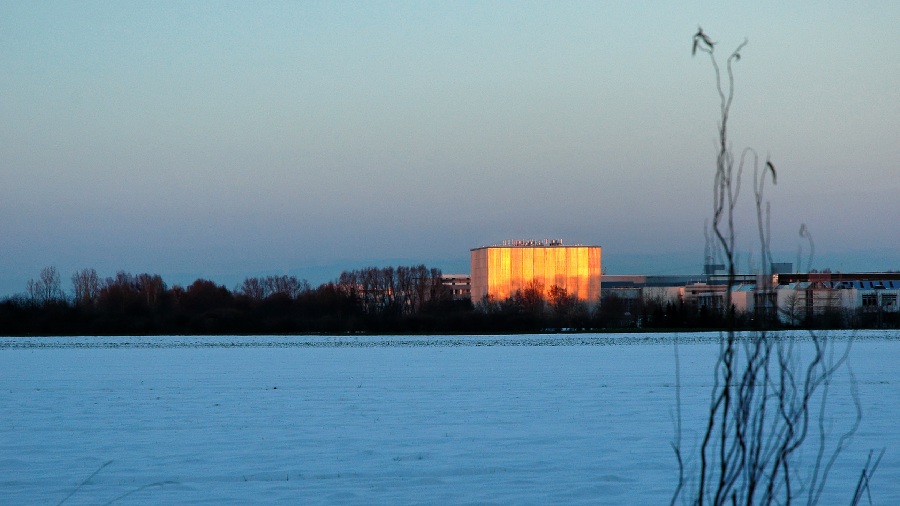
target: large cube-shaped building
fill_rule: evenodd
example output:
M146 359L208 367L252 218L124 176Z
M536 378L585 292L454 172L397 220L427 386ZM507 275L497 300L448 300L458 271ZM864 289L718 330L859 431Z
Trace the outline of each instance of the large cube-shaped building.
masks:
M502 300L513 296L517 290L522 290L534 286L540 286L545 294L554 285L565 289L569 295L576 296L579 300L592 302L600 300L601 278L601 247L580 245L568 246L557 240L549 241L507 241L502 244L471 249L471 300L476 303L488 296L493 299Z

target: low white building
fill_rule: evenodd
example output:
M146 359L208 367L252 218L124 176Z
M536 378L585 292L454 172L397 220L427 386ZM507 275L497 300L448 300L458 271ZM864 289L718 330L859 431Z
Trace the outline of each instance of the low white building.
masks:
M739 313L778 318L781 323L788 325L798 325L810 319L827 317L839 319L845 324L878 322L878 317L900 313L900 272L877 273L781 273L768 276L738 275L731 294L733 307ZM690 308L710 310L724 310L728 283L726 277L720 276L603 276L604 296L614 296L632 306L655 300L677 301Z

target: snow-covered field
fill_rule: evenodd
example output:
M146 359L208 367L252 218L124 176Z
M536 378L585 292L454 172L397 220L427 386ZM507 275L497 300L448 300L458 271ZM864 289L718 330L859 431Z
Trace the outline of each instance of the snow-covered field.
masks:
M0 504L553 504L665 504L675 486L676 466L670 444L674 436L676 335L680 359L686 447L696 444L703 410L708 404L718 334L567 335L563 336L298 337L0 338ZM847 504L869 449L888 449L872 483L874 504L900 504L900 335L896 332L859 332L850 356L864 410L862 428L836 464L824 504ZM841 375L831 387L833 399L830 422L836 430L846 425L852 409L847 378Z

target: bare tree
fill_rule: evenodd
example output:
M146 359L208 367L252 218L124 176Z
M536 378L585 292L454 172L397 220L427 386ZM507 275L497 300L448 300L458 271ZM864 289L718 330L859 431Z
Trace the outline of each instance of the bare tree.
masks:
M266 298L275 295L280 295L291 299L295 299L303 292L311 289L309 284L305 279L301 280L294 276L280 275L282 276L268 276L262 281L265 288Z
M544 287L542 283L536 279L531 279L522 290L517 290L514 297L517 305L521 307L523 311L536 317L542 317L545 309L545 304Z
M43 268L40 272L38 279L30 279L26 285L28 297L33 304L42 305L63 301L65 300L65 295L61 286L61 278L55 266L49 266Z
M273 296L285 297L294 300L303 293L312 290L311 286L307 280L285 275L278 276L272 276L260 277L254 277L246 278L235 290L236 293L252 300L258 302Z
M547 296L550 307L554 317L561 319L569 312L577 299L575 296L569 295L568 290L564 287L555 284L550 286L547 292Z
M796 290L794 290L786 296L781 308L781 312L787 321L787 324L793 327L799 323L801 304L801 299Z
M136 289L141 295L143 301L147 306L152 308L157 306L161 297L167 289L167 287L161 276L144 273L136 276L134 280Z
M91 307L96 305L100 294L101 286L101 281L95 269L91 268L86 268L73 274L71 279L72 283L74 300L75 304L87 307Z
M238 287L235 292L256 302L262 301L266 296L266 292L263 281L259 278L255 277L251 277L245 279Z
M814 334L810 334L811 350L801 350L791 337L777 339L764 329L750 337L739 337L736 332L732 298L735 279L735 212L745 163L754 165L754 193L763 268L769 259L769 206L763 197L765 181L776 182L775 166L768 160L760 172L756 151L745 149L736 167L727 129L734 92L733 64L740 60L745 40L725 59L725 79L715 53L716 43L699 28L693 39L693 53L707 53L714 69L720 104L716 166L714 181L712 231L728 272L728 286L725 294L726 330L722 333L708 412L697 453L696 469L686 469L682 441L680 394L675 399L679 405L674 447L679 473L679 482L671 500L698 504L789 504L797 499L813 505L818 502L834 462L860 423L861 412L851 372L851 394L856 406L856 417L835 442L826 429L828 391L833 377L840 370L845 370L851 345L837 351L833 340ZM801 452L813 456L812 463L802 474L799 469ZM767 286L758 286L757 290L769 290Z
M429 301L442 297L445 291L442 282L442 275L440 269L429 269L423 265L378 268L374 267L342 272L338 280L335 284L343 293L356 299L364 312L369 314L384 313L393 313L401 315L415 314Z

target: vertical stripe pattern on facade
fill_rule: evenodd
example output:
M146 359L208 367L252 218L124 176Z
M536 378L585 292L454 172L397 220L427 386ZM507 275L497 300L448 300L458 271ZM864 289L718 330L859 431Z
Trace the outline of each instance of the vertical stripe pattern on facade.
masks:
M600 299L601 269L601 248L597 246L490 246L471 250L471 288L472 300L477 303L486 295L497 300L504 300L514 295L516 291L537 286L545 296L553 285L564 288L568 293L583 301L596 301Z

